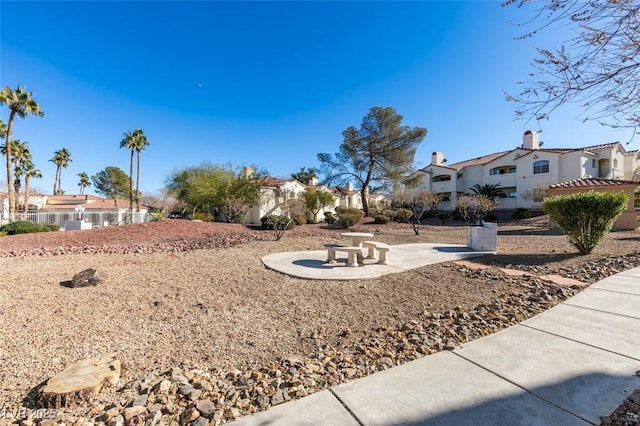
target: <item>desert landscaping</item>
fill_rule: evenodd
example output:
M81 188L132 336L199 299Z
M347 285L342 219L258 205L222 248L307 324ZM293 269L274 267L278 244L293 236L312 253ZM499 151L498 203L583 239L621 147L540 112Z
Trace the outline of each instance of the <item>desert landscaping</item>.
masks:
M589 284L620 271L640 266L640 236L637 231L612 232L591 255L579 256L559 231L550 231L540 219L499 225L497 255L472 259L489 268L479 269L448 262L369 280L328 281L296 279L265 268L259 258L273 252L321 249L325 243L342 241L339 231L322 224L297 227L276 242L273 232L233 224L167 220L157 222L90 230L0 237L0 398L6 409L39 408L37 394L42 383L77 361L111 353L123 364L119 383L86 402L60 410L66 425L99 422L113 426L140 421L155 424L199 422L198 426L219 424L313 392L481 337L536 315L582 290L582 285L556 285L539 277L554 274ZM428 224L417 237L408 225L361 223L355 229L375 233L377 240L387 243L430 242L466 244L466 226ZM75 274L89 267L98 270L108 278L94 287L71 288L65 285ZM529 272L522 276L506 274L499 267ZM606 421L618 421L626 411L621 409ZM33 418L21 423L54 421Z

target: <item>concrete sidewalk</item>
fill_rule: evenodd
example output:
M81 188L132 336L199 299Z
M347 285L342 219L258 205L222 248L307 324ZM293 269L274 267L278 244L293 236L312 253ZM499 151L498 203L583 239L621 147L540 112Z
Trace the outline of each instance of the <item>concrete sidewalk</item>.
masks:
M263 425L570 425L600 424L600 417L610 414L635 388L640 387L640 378L636 373L640 368L640 267L602 280L556 307L520 324L446 352L442 352L284 404L234 422L234 426Z

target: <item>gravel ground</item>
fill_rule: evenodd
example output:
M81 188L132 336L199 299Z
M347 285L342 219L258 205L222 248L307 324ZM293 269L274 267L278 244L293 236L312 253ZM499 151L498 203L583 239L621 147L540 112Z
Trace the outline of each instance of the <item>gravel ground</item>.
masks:
M554 288L535 279L507 277L494 268L478 273L446 262L376 279L352 281L318 281L293 278L265 268L259 258L277 251L316 250L331 241L343 241L338 232L316 224L296 228L275 242L274 233L228 224L168 220L160 222L92 230L0 237L0 400L13 407L34 404L27 396L37 385L76 361L114 351L123 364L122 380L132 385L78 410L77 415L113 423L122 414L113 410L108 418L99 409L130 407L129 395L168 379L176 395L185 375L192 385L215 377L214 388L226 395L224 384L239 389L243 371L258 382L258 375L285 377L274 389L253 385L252 391L227 398L208 396L216 405L206 422L220 423L311 392L485 335L525 319L573 295L578 290ZM508 266L540 273L556 273L591 283L618 271L640 265L640 235L637 231L611 233L591 256L578 256L562 235L533 223L500 226L498 241L499 255L476 260L492 266ZM375 239L392 244L418 242L467 243L465 226L426 226L417 237L408 226L395 224L377 225L359 225L357 230L377 233ZM196 419L184 414L199 401L184 395L178 401L148 400L145 415L153 419L151 405L160 403L162 416L185 423ZM71 289L60 285L87 267L107 273L110 279L95 287ZM311 381L297 363L316 365L306 369L319 376ZM346 352L352 354L341 368L338 361ZM338 373L327 367L329 362L336 363ZM370 348L386 348L381 354ZM175 410L167 409L167 403L176 405Z

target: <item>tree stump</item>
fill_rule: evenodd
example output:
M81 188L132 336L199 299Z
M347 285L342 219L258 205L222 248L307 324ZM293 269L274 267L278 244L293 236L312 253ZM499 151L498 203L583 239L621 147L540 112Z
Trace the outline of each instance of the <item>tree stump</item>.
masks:
M41 391L39 397L40 404L46 408L67 408L86 401L100 392L104 384L115 385L119 380L121 369L121 362L115 359L115 354L109 354L99 357L87 359L76 363L49 379Z

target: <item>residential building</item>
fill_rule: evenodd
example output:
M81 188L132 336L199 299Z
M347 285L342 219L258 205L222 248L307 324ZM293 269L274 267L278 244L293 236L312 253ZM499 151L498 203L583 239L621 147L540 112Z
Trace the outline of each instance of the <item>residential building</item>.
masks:
M26 219L41 223L54 224L64 227L65 220L80 219L91 222L93 227L99 227L122 223L135 223L144 221L148 210L146 206L140 206L140 212L129 212L129 200L120 199L116 200L103 198L93 195L47 195L34 193L29 196L29 208ZM0 193L0 222L8 222L8 203L5 196ZM16 214L16 218L21 219L23 215L21 205L19 210ZM18 199L22 206L22 198Z
M307 212L307 218L319 222L323 220L325 212L335 212L335 207L363 208L361 195L359 190L355 190L352 184L348 182L345 187L331 187L318 183L318 178L311 178L307 184L302 183L294 179L284 179L272 177L265 177L260 192L260 200L258 205L250 209L246 216L246 224L259 225L263 216L271 214L283 214L283 205L292 200L304 200L304 193L311 189L329 192L334 198L333 205L320 210L314 219ZM369 194L369 207L375 207L387 198L381 194ZM242 174L250 174L254 172L251 168L245 167Z
M490 154L448 165L442 152L433 152L431 163L417 172L423 175L419 188L431 190L442 194L443 202L440 207L445 210L452 210L455 202L459 196L472 193L471 188L475 185L495 184L503 193L497 204L497 209L532 208L542 208L541 202L550 186L559 183L578 179L594 177L632 181L640 181L640 151L628 151L618 142L579 148L543 148L537 132L529 130L524 133L522 145L513 149Z

